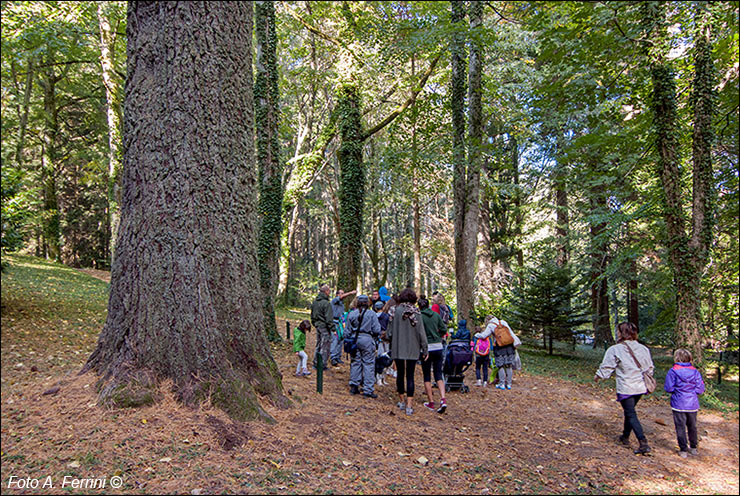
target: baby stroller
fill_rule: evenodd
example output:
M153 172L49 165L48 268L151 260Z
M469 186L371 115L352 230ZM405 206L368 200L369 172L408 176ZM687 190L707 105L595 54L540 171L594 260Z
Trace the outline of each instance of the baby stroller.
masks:
M443 372L445 379L445 390L448 392L452 390L458 390L462 393L469 393L469 387L464 384L465 372L471 365L473 358L473 351L469 340L454 340L449 343L444 361Z

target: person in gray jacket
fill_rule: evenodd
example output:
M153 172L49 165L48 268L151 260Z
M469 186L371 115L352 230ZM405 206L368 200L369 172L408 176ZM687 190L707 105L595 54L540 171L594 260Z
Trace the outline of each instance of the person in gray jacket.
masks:
M334 319L332 307L329 298L330 290L328 285L325 284L320 287L319 293L311 306L311 323L317 329L316 340L316 346L314 354L313 367L318 368L317 363L318 355L321 354L323 363L323 369L327 370L330 357L331 336L331 332L334 328Z
M369 299L365 294L357 296L357 307L348 314L347 334L357 334L357 351L351 358L349 386L351 394L358 394L361 384L364 397L378 398L374 392L375 376L376 339L380 336L381 329L376 313L368 309Z
M391 341L391 356L396 363L397 373L396 384L399 397L398 407L408 415L413 414L412 404L414 392L414 374L416 363L421 357L424 361L428 359L428 343L423 321L420 313L416 306L417 297L413 289L407 288L402 291L398 298L398 303L393 318L386 331L386 337Z
M639 442L639 448L633 452L637 454L645 454L651 451L636 412L635 407L642 396L648 392L643 375L643 371L652 374L654 367L649 349L637 341L638 328L634 323L624 322L617 325L617 343L607 349L600 366L594 377L595 382L609 378L616 370L616 388L617 398L624 411L624 422L623 433L617 440L625 446L629 446L629 436L633 430ZM636 364L635 357L641 366Z

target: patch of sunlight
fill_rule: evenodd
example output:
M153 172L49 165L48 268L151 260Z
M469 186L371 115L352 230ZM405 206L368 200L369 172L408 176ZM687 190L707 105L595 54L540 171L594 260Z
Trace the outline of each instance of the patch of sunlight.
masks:
M582 403L590 410L602 411L606 409L606 404L605 406L603 402L596 400L589 400Z

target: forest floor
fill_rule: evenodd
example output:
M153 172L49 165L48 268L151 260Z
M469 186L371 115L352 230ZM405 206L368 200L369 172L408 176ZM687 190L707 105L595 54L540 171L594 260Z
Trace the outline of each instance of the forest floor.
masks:
M523 356L525 371L516 374L512 391L473 387L474 370L467 371L468 394L448 393L448 410L443 416L422 407L421 374L417 369L416 411L411 417L399 412L393 385L378 388L377 400L347 394L348 365L326 372L323 394L316 393L315 373L309 378L295 377L295 357L288 342L272 346L283 377L284 388L294 407L282 410L266 406L276 423L233 423L224 413L205 404L195 410L176 404L167 384L162 385L164 399L156 405L135 409L103 409L96 405L95 376L77 374L94 346L105 318L107 284L78 271L28 257L11 256L2 276L2 391L2 490L3 494L52 493L181 493L190 494L233 493L379 493L492 494L501 493L738 494L738 407L723 410L703 409L699 414L699 456L678 458L671 412L664 397L642 399L637 411L653 450L652 456L638 456L615 442L623 420L612 387L575 382L555 374L528 373L526 352ZM63 487L64 476L107 479L105 490ZM37 489L9 487L10 477L40 479ZM124 486L113 490L110 485L111 477L121 477ZM294 326L303 313L284 314ZM313 356L314 333L309 333L307 351ZM47 475L55 486L43 488Z

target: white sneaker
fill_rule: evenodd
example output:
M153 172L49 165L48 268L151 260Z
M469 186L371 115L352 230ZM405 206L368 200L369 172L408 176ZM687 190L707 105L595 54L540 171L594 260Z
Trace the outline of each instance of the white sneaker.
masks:
M482 384L481 380L477 380L475 385L477 386L481 386Z
M397 372L395 370L391 369L390 368L387 374L395 378L397 377Z
M483 387L487 387L487 382L483 382L482 385Z

